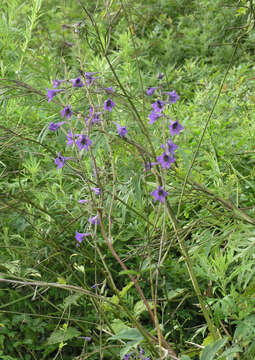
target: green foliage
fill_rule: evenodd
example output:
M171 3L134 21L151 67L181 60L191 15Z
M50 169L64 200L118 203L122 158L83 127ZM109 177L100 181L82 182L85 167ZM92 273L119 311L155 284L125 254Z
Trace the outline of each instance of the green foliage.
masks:
M127 352L138 358L140 345L152 360L160 358L169 350L163 340L183 359L252 360L255 356L254 336L255 332L254 202L255 198L254 177L254 60L253 1L187 0L106 1L90 2L84 7L80 1L3 1L0 6L1 16L0 104L2 117L0 127L0 279L0 358L4 360L61 359L122 359ZM103 132L99 128L91 133L103 195L97 200L89 187L97 183L92 174L92 164L66 147L65 132L49 132L48 123L60 121L60 112L69 102L76 111L70 123L77 132L83 131L83 119L91 100L101 105L105 98L100 91L80 92L73 89L47 103L46 89L53 79L74 79L82 71L99 71L100 87L114 86L118 111L106 115ZM158 72L164 72L163 90L176 91L182 99L172 106L170 116L176 116L186 129L178 139L177 166L165 171L163 177L170 205L180 225L178 237L163 206L153 203L150 192L158 186L155 167L152 172L145 172L143 167L151 150L146 131L158 157L161 153L160 145L170 136L159 121L152 126L147 125L152 99L144 95L146 87L157 86ZM205 303L220 338L214 341L210 334L187 268L187 258L178 244L179 237L184 241ZM120 258L119 263L107 243L100 227L93 228L86 220L101 208L107 238ZM201 144L180 203L185 178L218 92L220 95ZM76 159L61 171L56 171L54 161L58 151ZM126 141L117 136L112 120L126 125L130 134ZM75 231L94 233L79 247L75 246ZM239 43L224 83L224 74L233 54L237 39ZM86 198L88 203L79 205L78 200ZM149 311L157 318L153 324Z

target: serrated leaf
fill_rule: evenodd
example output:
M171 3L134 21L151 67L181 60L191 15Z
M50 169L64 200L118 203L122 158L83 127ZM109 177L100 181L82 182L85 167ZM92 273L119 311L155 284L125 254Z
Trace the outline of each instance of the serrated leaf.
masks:
M134 328L128 328L130 329L126 329L115 335L110 338L110 340L129 340L133 340L142 341L144 338L142 334L140 333L138 329Z
M168 293L168 299L169 301L179 297L183 295L185 293L186 289L178 288L175 290L170 290Z
M219 359L220 360L226 360L227 355L228 356L227 360L229 360L229 355L234 355L237 353L242 351L242 350L239 346L235 346L223 352ZM233 356L233 360L234 358L237 359L235 358L237 357Z
M114 332L115 333L119 333L125 330L130 328L124 323L124 322L119 319L115 319L111 322L111 326Z
M63 303L65 308L66 307L67 307L71 305L76 305L76 306L78 305L77 300L83 295L81 294L76 293L76 294L71 295L65 298Z
M144 300L141 300L137 302L134 307L134 312L136 316L139 316L142 312L147 311L147 309L143 301ZM153 302L149 301L148 303L151 310L152 308L153 310L154 306Z
M213 344L212 345L210 344L205 347L202 352L200 360L211 360L215 359L216 360L215 357L216 356L218 351L228 342L228 338L226 337L219 340L218 340Z
M76 329L77 328L70 327L66 329L68 330L58 330L51 334L47 341L47 345L53 345L51 344L61 343L69 340L75 337L77 337L81 335L81 332Z

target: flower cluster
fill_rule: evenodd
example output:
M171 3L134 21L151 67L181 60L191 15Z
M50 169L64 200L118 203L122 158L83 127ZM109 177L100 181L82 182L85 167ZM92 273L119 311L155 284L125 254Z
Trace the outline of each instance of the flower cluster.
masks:
M124 356L122 360L150 360L150 357L145 357L144 355L145 353L141 346L139 348L139 353L138 351L136 352L128 353Z
M170 106L175 103L179 100L179 96L174 90L170 92L166 91L162 92L161 89L161 85L156 87L149 87L146 92L147 95L150 96L154 95L160 89L160 95L163 96L167 95L168 99L163 101L162 99L158 98L152 104L152 109L148 117L150 119L149 124L154 124L159 118L163 117L168 118L168 117L164 112L164 110L167 105ZM163 169L169 169L172 163L176 162L175 156L175 152L178 147L171 139L168 139L166 143L161 145L163 151L161 155L157 157L157 163L148 163L146 166L146 170L149 170L153 164L160 164ZM171 136L178 135L184 128L177 120L173 121L171 119L168 126ZM160 186L155 190L150 193L154 198L155 202L156 201L164 202L165 197L169 194ZM163 74L161 73L158 75L158 79L163 79Z
M74 147L80 154L79 158L82 158L86 152L88 152L93 144L93 139L90 138L91 129L90 127L95 125L100 126L103 118L113 111L116 105L112 98L114 93L114 89L111 85L110 87L95 88L98 92L99 88L101 92L106 95L102 105L89 104L88 115L83 116L72 108L71 104L67 104L60 112L60 116L66 121L51 122L48 127L49 131L54 132L61 131L64 126L67 126L66 135L66 147ZM90 88L98 82L99 77L97 76L98 72L86 72L81 76L68 80L53 79L52 89L47 88L48 103L52 101L54 97L64 92L78 91L85 87ZM62 169L68 160L78 160L73 157L65 156L59 152L55 160L57 170ZM76 241L76 246L80 246L84 239L91 235L89 232L80 232L76 231L75 237ZM121 138L125 138L128 132L127 128L115 122L112 123L116 126L117 132ZM98 215L88 217L88 227L99 225L100 220ZM85 119L85 121L79 121L79 126L83 128L79 131L74 131L72 121L75 117L81 119ZM97 187L90 187L91 191L97 196L101 196L101 189ZM83 205L89 202L87 199L80 199L78 202ZM75 123L75 127L77 130L77 120ZM69 83L68 87L64 86Z
M55 162L58 170L63 168L67 161L72 160L80 161L85 154L91 151L93 144L93 126L98 129L103 125L103 121L106 117L108 123L109 113L114 113L116 105L112 98L114 97L114 89L111 87L96 87L96 93L101 91L104 96L101 106L90 102L87 115L82 115L72 108L71 104L68 104L59 112L64 121L55 122L51 122L47 128L52 132L58 132L67 127L65 131L66 141L66 148L71 147L76 149L76 154L79 153L79 160L72 157L65 156L59 152ZM185 128L176 120L171 120L165 110L175 104L179 99L179 95L174 91L162 91L162 86L160 83L157 87L150 87L145 91L148 97L155 97L151 105L151 111L148 116L150 126L162 119L167 119L169 131L172 137L179 134ZM69 80L53 80L53 89L47 89L48 102L52 101L54 97L64 92L77 91L82 91L84 87L89 88L93 87L98 82L100 77L96 76L97 72L85 72L83 75ZM145 165L145 170L149 170L153 165L159 165L164 169L169 169L176 160L174 155L178 147L170 137L165 143L161 145L162 153L156 157L157 162L150 162ZM168 194L162 186L158 186L151 194L155 201L164 202ZM118 122L112 122L116 127L116 131L120 138L125 139L128 133L127 127L122 125ZM89 232L75 232L76 246L80 246L84 239L91 235ZM89 230L93 224L96 228L100 221L99 215L95 214L88 218L88 223ZM102 196L101 188L97 187L90 187L90 190L97 196ZM74 118L82 120L78 122L81 127L77 130L77 120L73 126L72 122ZM88 203L88 199L80 199L78 203L83 205ZM161 72L158 76L158 81L164 77ZM93 164L94 177L98 176L94 168ZM66 83L70 85L67 87L63 86Z

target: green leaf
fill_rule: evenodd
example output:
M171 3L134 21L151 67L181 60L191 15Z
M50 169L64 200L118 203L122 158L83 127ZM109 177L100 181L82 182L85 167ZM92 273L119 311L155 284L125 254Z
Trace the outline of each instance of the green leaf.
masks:
M66 307L72 305L77 305L75 306L80 305L77 302L77 300L83 295L79 293L77 293L72 295L71 295L65 298L63 303L65 308Z
M111 326L114 332L115 333L119 333L125 330L130 328L124 323L124 322L119 319L115 319L111 322Z
M50 345L58 343L64 342L73 338L81 335L81 334L80 330L79 332L76 328L70 327L65 330L58 330L51 334L47 341L47 345Z
M142 341L144 338L142 334L140 333L138 329L134 328L129 328L111 337L110 336L110 340L133 340Z
M143 301L144 300L141 300L137 302L134 307L134 312L136 316L136 317L140 315L142 312L147 311L147 309ZM151 310L152 309L154 308L153 302L149 301L148 303Z
M213 344L212 345L210 344L205 347L202 352L200 360L211 360L215 359L215 356L220 349L228 342L228 338L226 337L219 340L218 340ZM218 360L218 357L217 358Z
M170 290L167 295L169 301L179 297L182 296L183 296L183 295L186 291L186 289L178 288L174 290Z
M120 292L120 296L121 298L125 296L128 291L134 284L132 281L130 282L124 287L123 288Z

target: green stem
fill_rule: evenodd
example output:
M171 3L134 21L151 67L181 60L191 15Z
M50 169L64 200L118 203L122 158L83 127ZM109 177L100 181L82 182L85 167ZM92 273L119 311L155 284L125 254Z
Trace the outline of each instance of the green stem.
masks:
M216 341L219 337L218 333L217 332L213 321L210 315L205 303L195 274L193 268L191 260L187 249L186 246L184 238L179 235L179 227L175 216L171 208L168 203L166 201L166 205L168 216L172 224L177 237L178 243L185 259L186 264L193 286L194 289L198 298L202 311L204 317L208 326L208 328L212 336L214 341Z

